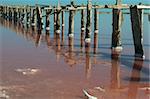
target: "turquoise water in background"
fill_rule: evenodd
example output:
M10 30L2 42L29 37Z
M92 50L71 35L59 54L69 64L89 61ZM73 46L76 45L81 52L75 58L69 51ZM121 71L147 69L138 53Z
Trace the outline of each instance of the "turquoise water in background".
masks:
M14 5L18 4L27 5L25 4L33 5L38 3L39 4L44 4L53 5L57 4L59 0L0 0L0 4L5 4ZM139 4L137 3L142 2L144 4L150 4L150 1L148 0L123 0L121 1L125 4ZM92 0L92 3L101 4L115 4L116 0ZM82 3L86 4L87 0L74 0L76 4L81 4ZM60 1L62 5L67 4L69 4L71 0L60 0Z

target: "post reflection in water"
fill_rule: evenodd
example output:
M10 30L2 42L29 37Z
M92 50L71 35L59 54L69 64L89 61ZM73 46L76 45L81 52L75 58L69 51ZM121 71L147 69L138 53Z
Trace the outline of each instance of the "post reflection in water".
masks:
M65 45L64 44L64 38L65 26L62 26L62 30L61 39L61 46Z
M94 43L93 54L97 54L98 44L98 33L94 33Z
M118 53L112 52L111 59L112 57L111 64L112 62L111 75L111 87L114 89L116 89L120 87L120 66L119 62L120 64L119 59L120 54Z
M37 48L40 44L42 31L40 30L36 31L39 33L36 34L36 38L35 45Z
M111 70L111 86L110 86L112 90L119 90L120 88L120 60L119 59L120 53L117 53L113 51L112 50L111 59L112 57L111 62L112 65ZM115 97L114 95L113 97Z
M81 54L83 52L84 42L84 30L81 30L80 42L80 46Z
M50 40L50 35L49 31L46 31L45 39L47 44L48 49L51 45Z
M75 66L76 62L74 58L74 38L70 37L68 37L68 48L69 46L68 54L66 62L71 66L69 67L73 67L74 64Z
M55 49L56 53L56 58L58 62L60 58L61 45L60 36L60 35L61 34L56 34L56 51Z
M96 59L97 54L98 44L98 33L95 32L94 35L94 41L93 46L94 44L93 49L93 55L94 53L93 61L95 65L97 62L97 57Z
M137 98L138 88L140 84L140 78L141 80L140 73L140 72L143 66L143 60L141 60L135 59L134 62L131 75L129 86L128 95L128 99L136 99Z
M90 43L86 43L88 44L85 44L85 54L86 60L85 58L86 63L85 61L86 65L86 77L88 80L91 76L91 70L92 66L91 68L92 64L91 66L90 52Z

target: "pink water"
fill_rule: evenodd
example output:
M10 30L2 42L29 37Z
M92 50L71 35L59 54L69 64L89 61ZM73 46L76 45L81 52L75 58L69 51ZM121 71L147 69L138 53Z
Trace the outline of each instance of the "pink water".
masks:
M93 49L92 44L90 48L80 47L80 38L76 38L71 42L72 46L68 46L69 41L67 37L65 37L63 45L61 38L54 38L51 34L46 36L44 31L40 36L35 31L35 33L29 29L22 29L21 26L12 23L1 19L0 30L0 90L2 95L2 93L9 97L9 99L87 99L84 95L83 90L84 88L90 94L101 99L150 99L149 71L149 67L150 61L148 55L149 53L146 46L145 50L146 58L144 61L134 59L133 52L133 46L127 46L120 55L116 56L111 54L111 49L102 46L97 49L97 54L93 54ZM39 70L34 73L25 74L16 70L21 69L30 69L28 68ZM108 41L103 38L103 42L104 44ZM96 90L96 86L101 88L104 90L97 89ZM4 99L0 94L0 99Z

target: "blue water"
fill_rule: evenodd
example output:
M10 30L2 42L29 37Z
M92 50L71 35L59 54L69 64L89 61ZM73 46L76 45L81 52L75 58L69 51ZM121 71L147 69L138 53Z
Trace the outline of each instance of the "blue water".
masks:
M44 4L52 5L57 4L57 3L59 0L0 0L0 4L10 4L8 5L12 4L10 5L20 4L24 4L22 5L28 4L33 5L37 3ZM150 4L149 0L122 0L123 3L130 4L139 4L137 3L142 2L144 4ZM103 4L115 4L116 0L92 0L92 3ZM86 0L74 0L76 4L79 4L84 3L84 4L88 1ZM71 0L60 0L61 3L62 4L69 4Z

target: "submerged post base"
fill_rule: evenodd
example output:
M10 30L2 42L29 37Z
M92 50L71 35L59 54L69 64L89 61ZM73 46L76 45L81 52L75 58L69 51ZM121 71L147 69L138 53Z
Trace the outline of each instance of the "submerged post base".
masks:
M119 46L115 47L111 47L112 50L117 52L121 52L123 49L123 47L122 46Z
M91 42L91 38L85 38L85 43L90 43Z
M61 30L56 30L56 34L60 34L61 32Z
M145 55L141 54L137 54L137 53L133 56L135 56L135 59L145 59Z
M50 27L46 27L46 30L50 30Z
M73 38L74 36L74 34L68 34L68 37Z
M99 30L95 30L94 33L98 34Z

